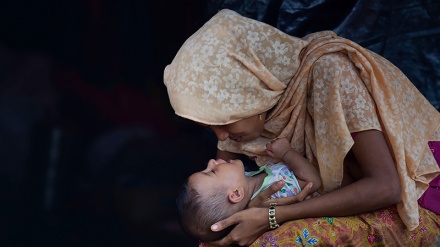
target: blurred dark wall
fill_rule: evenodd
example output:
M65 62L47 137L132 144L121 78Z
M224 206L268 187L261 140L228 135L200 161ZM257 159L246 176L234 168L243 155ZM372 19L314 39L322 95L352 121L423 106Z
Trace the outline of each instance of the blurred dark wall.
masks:
M177 225L174 199L181 183L192 172L199 169L215 151L215 141L207 131L177 120L167 100L162 80L162 69L170 62L185 39L199 28L205 20L206 2L202 0L186 1L103 1L99 0L87 1L23 1L19 0L0 3L0 105L0 221L2 232L0 239L0 246L194 246L195 241L187 238Z

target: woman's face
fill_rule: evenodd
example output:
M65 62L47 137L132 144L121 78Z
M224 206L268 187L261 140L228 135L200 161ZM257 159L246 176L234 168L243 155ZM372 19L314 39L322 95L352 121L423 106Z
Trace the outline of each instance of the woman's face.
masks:
M227 125L211 125L210 127L214 132L218 139L218 140L223 141L228 138L234 141L239 142L244 142L251 141L259 137L264 129L264 125L265 113L260 115L256 115Z

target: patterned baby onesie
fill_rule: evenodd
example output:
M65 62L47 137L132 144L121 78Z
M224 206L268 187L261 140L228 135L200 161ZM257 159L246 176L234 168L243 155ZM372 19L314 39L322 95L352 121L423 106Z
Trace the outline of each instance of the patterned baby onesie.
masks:
M295 195L301 191L301 189L296 178L294 174L285 164L280 162L276 164L272 163L268 163L265 165L260 167L258 171L249 172L245 172L245 176L254 176L261 173L263 171L267 173L267 175L264 180L262 185L259 190L254 193L251 199L252 199L262 191L266 189L271 185L276 182L280 180L284 180L284 187L276 193L272 194L271 198L279 198L291 196Z

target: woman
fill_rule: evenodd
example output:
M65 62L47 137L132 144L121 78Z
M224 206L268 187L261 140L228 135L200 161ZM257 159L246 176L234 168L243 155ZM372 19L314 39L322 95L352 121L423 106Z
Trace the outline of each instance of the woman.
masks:
M311 34L301 39L289 36L266 24L241 16L231 10L222 10L185 42L170 65L165 68L164 78L171 104L177 115L210 127L218 138L218 158L231 159L243 154L255 160L258 165L276 161L266 155L266 144L276 137L288 137L293 149L304 156L319 169L322 180L321 195L302 201L299 197L286 201L260 198L253 203L254 207L238 213L214 225L212 230L219 230L237 224L229 235L216 244L223 245L234 243L241 245L249 245L268 229L268 203L276 203L276 221L280 224L305 218L351 216L373 211L395 204L397 211L408 232L417 229L422 215L424 220L425 209L419 207L417 200L428 187L429 182L438 175L440 170L428 146L428 141L440 141L440 114L398 69L382 57L328 31ZM428 226L433 238L440 235L440 228L433 223ZM266 198L279 187L273 187L265 193ZM425 217L440 220L439 215ZM294 199L302 202L292 203Z

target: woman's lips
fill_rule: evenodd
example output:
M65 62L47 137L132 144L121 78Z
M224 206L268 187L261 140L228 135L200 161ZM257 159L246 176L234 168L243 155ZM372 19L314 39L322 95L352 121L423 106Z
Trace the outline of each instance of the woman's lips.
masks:
M234 141L239 142L241 141L241 137L229 137L230 139Z

